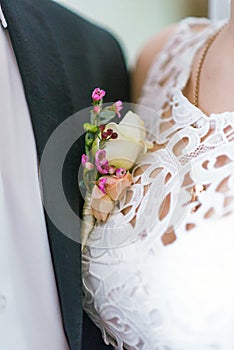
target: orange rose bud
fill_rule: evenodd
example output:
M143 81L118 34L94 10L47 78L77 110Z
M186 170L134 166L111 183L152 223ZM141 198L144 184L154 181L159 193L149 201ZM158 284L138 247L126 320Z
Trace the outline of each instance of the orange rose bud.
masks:
M114 203L109 196L101 191L98 187L99 186L94 186L92 193L90 205L91 205L92 210L94 217L99 221L103 221L104 223L107 219L109 214L113 209L114 205Z
M120 178L116 176L107 176L107 180L105 186L106 192L109 197L114 201L118 200L127 188L129 188L133 182L133 178L132 176L128 171L124 176Z

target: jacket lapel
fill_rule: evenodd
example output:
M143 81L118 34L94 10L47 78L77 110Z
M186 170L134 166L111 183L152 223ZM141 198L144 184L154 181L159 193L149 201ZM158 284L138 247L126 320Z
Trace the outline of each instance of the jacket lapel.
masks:
M34 7L34 1L20 0L21 1L8 0L1 0L2 8L8 24L8 29L21 74L31 117L39 159L40 159L45 145L51 134L62 121L74 113L68 82L60 60L60 55L57 49L51 33L44 16L40 15L40 5L36 2ZM60 301L65 331L70 345L71 349L80 349L82 317L80 267L80 249L78 244L72 241L59 232L46 216L48 233Z

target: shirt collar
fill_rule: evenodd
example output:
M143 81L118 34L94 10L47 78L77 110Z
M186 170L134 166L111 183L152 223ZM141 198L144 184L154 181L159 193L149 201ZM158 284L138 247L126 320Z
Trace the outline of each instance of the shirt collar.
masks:
M7 28L7 22L3 13L2 8L0 3L0 20L2 25L4 29Z

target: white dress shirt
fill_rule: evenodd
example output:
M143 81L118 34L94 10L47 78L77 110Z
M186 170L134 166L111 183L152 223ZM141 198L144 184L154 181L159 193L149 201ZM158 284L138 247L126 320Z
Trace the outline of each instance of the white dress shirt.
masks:
M18 67L7 30L0 25L0 80L1 84L0 105L0 350L69 350L62 325L61 315L51 258L39 186L37 156L34 137L28 108Z

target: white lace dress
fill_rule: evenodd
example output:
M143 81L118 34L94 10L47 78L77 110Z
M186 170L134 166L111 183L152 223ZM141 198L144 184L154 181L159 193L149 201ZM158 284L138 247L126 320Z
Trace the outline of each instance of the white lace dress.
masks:
M106 343L111 343L115 349L144 350L234 350L234 241L234 154L234 112L226 112L207 116L199 109L192 105L182 92L189 78L194 57L209 37L224 24L220 22L211 22L205 19L190 18L181 22L173 36L153 64L143 91L140 103L160 112L157 118L149 113L145 120L146 128L151 131L151 139L157 140L157 149L141 158L134 172L135 183L121 201L106 223L95 227L89 241L90 246L83 254L84 309L101 330ZM201 26L201 31L194 31L194 25Z

